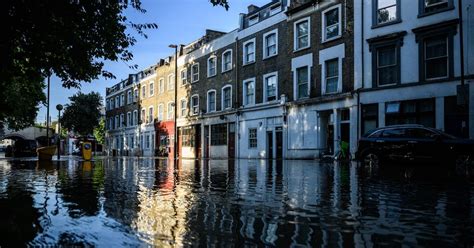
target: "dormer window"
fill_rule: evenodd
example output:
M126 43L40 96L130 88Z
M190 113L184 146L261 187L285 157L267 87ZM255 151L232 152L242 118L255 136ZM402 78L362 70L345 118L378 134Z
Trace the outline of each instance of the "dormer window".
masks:
M274 5L270 7L270 16L277 14L277 13L281 12L281 4L277 3L279 4Z
M248 26L251 26L257 23L258 23L259 19L259 17L257 13L256 15L254 15L250 17L249 16L248 22Z

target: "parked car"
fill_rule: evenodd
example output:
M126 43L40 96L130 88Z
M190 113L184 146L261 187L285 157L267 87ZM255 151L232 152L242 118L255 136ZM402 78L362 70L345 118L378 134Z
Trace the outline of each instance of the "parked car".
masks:
M455 162L472 163L474 160L474 140L460 139L436 129L425 127L421 125L408 125L403 125L389 126L373 130L367 133L359 140L358 151L356 154L356 158L366 163L375 164L384 161L406 161Z

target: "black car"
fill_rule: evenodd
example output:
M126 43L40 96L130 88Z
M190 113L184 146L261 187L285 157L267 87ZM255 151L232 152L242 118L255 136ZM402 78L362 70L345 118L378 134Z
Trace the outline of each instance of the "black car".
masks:
M389 126L373 130L367 133L359 140L358 151L356 154L356 158L367 163L375 164L384 161L411 161L450 162L459 162L472 163L474 159L474 140L460 139L436 129L425 127L421 125L408 125L403 125Z

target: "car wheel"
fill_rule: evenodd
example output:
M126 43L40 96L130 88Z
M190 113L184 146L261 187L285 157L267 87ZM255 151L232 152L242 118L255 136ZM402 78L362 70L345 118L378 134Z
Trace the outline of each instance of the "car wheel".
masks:
M379 165L380 161L379 155L374 152L370 151L364 154L363 159L365 165L375 166Z

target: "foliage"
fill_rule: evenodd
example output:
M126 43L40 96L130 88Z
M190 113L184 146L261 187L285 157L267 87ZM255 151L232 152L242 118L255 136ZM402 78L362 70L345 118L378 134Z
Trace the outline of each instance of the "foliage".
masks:
M105 124L106 126L105 119L103 118L101 118L99 124L94 130L93 132L94 136L99 144L104 144L105 142Z
M99 93L93 92L86 94L79 92L69 98L71 103L66 105L63 116L61 118L61 125L65 128L83 136L86 136L93 133L94 129L99 126L99 122L101 118L100 110L102 106L102 98Z

